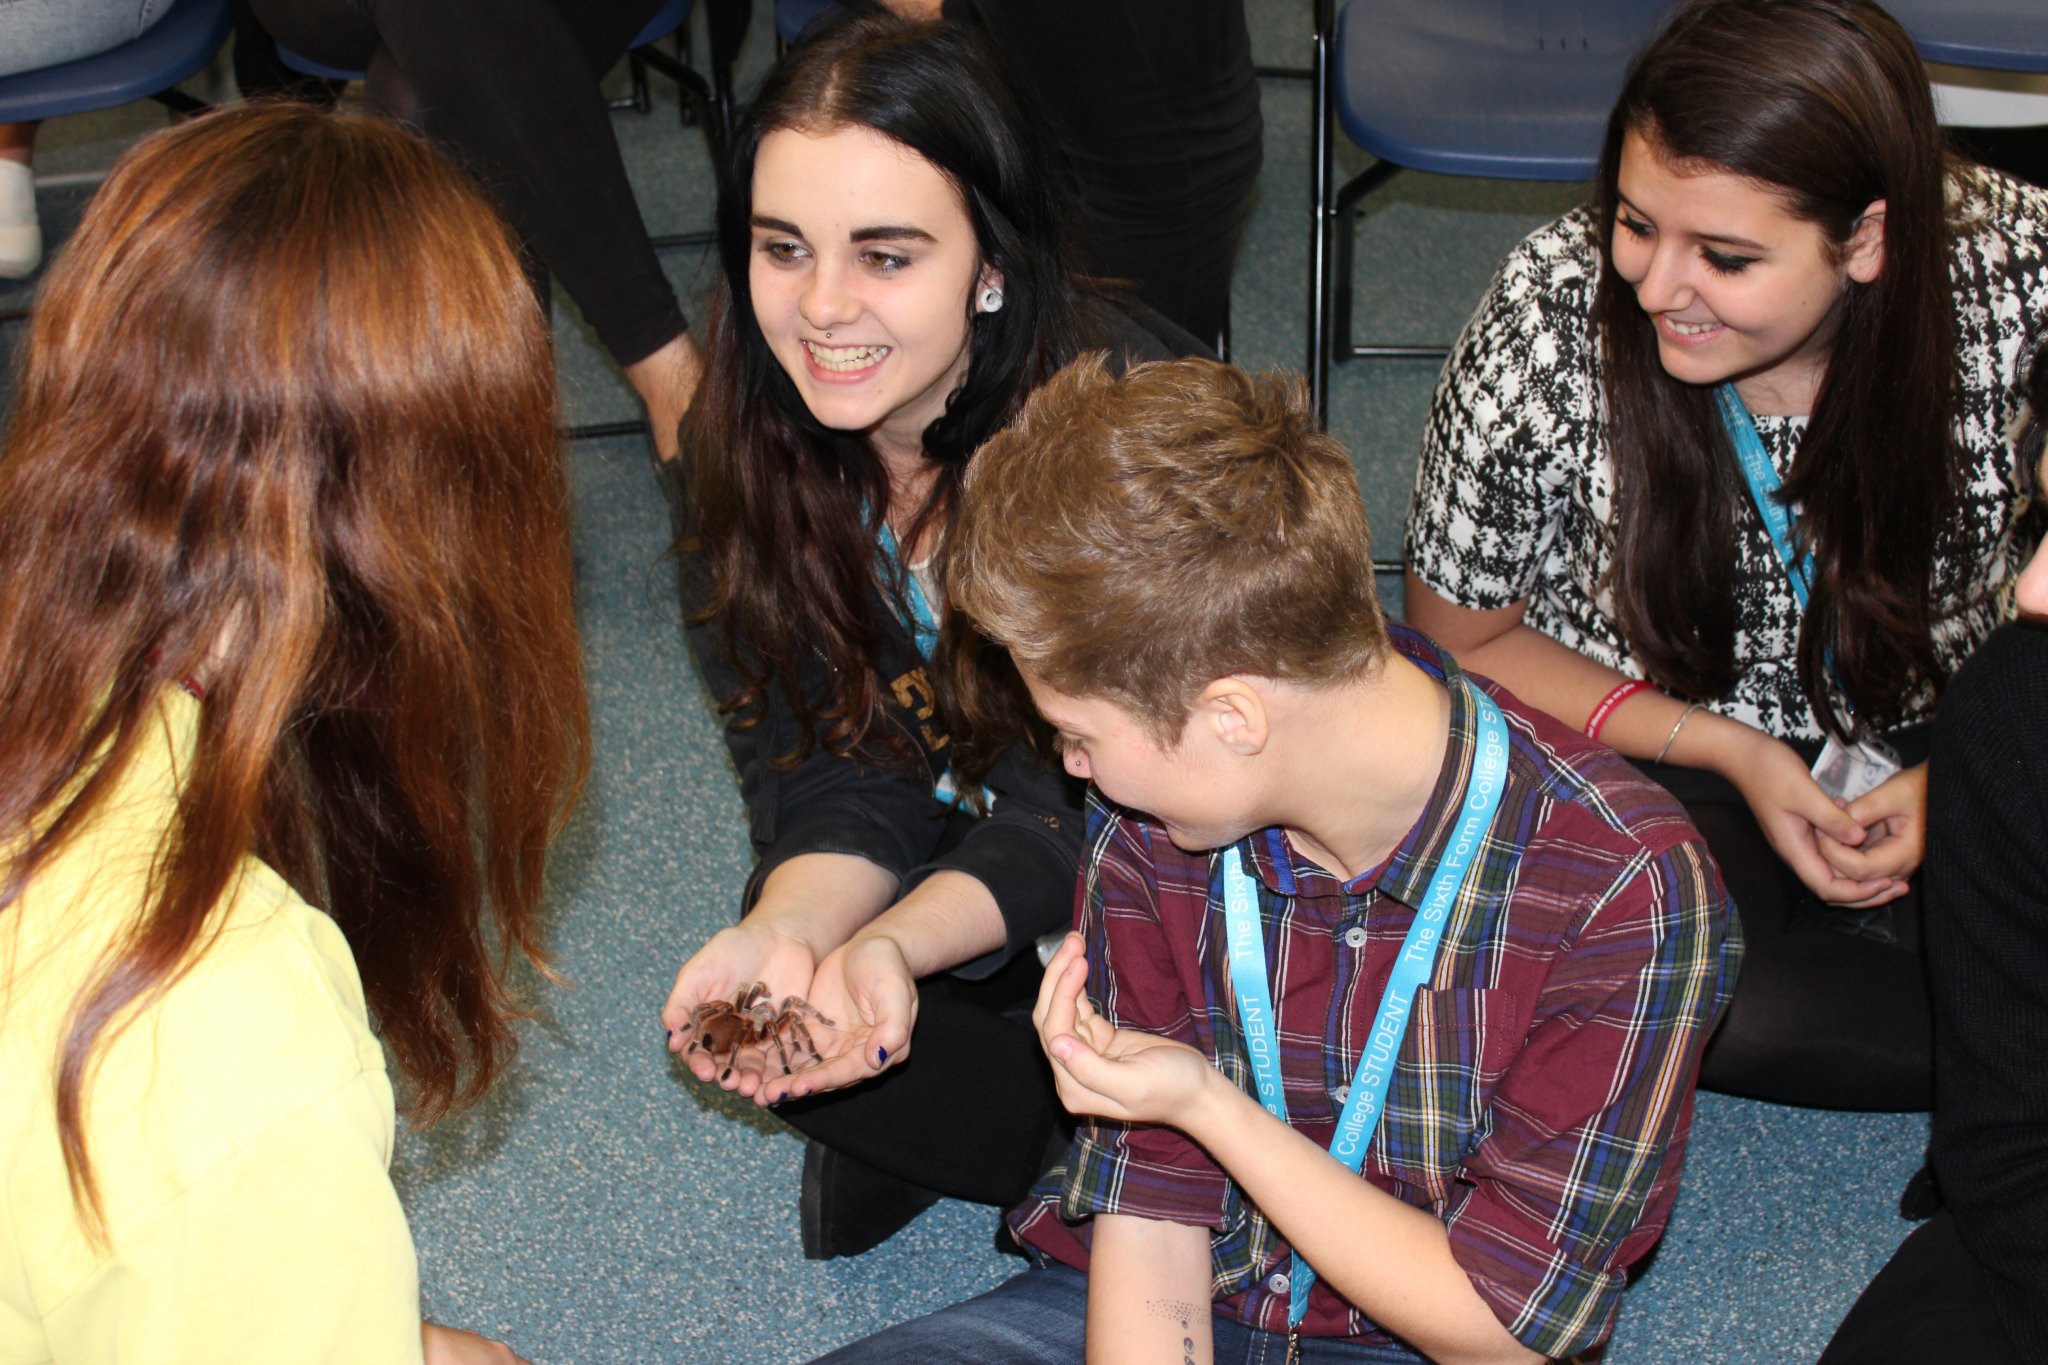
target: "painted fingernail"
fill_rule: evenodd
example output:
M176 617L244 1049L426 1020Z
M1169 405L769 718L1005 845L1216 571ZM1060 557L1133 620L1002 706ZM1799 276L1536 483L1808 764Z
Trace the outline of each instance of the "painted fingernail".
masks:
M878 1046L877 1053L877 1065L885 1065L888 1059L888 1054L886 1049Z

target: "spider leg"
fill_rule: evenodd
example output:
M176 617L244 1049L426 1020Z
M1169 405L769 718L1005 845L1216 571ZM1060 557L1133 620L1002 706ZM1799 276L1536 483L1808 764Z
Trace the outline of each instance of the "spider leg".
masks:
M786 1018L792 1016L809 1019L827 1028L837 1028L835 1022L824 1016L800 996L786 996L782 1002L781 1015Z
M789 1053L779 1027L770 1029L767 1039L773 1044L777 1058L782 1068L781 1074L787 1076L796 1069L791 1063Z
M784 1016L782 1027L791 1037L800 1057L806 1056L813 1061L822 1060L822 1054L804 1021L800 1016L793 1013ZM829 1026L829 1021L823 1020L822 1016L816 1016L820 1022ZM815 1016L815 1011L810 1012Z

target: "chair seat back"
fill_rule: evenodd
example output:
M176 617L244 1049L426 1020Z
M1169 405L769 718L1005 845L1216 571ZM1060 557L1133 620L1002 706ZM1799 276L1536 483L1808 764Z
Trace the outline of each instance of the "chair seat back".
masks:
M49 67L0 78L0 122L24 122L88 112L154 96L184 81L207 65L225 42L232 28L229 0L175 0L169 10L141 36L106 52Z
M1672 0L1350 0L1339 17L1332 71L1334 108L1347 135L1365 151L1406 168L1437 173L1528 180L1579 180L1591 178L1606 120L1633 55L1669 12Z

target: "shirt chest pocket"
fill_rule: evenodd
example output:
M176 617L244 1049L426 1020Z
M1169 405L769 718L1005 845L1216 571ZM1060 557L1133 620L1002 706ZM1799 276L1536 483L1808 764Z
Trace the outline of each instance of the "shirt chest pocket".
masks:
M1501 989L1425 989L1418 990L1388 1090L1386 1109L1368 1158L1375 1172L1413 1187L1434 1207L1446 1204L1458 1169L1486 1135L1488 1103L1517 1050L1526 1023L1514 995Z

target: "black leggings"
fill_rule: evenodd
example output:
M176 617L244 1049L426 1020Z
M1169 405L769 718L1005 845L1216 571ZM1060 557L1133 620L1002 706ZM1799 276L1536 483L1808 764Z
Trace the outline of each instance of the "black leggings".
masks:
M663 0L248 0L257 20L286 47L321 64L366 72L366 100L379 111L417 126L451 151L487 186L532 255L559 279L608 350L623 366L645 358L685 330L684 317L649 242L597 83L659 8Z
M1929 1362L1966 1362L1970 1365L2023 1365L2024 1358L2002 1326L1985 1270L1962 1242L1950 1213L1944 1210L1912 1233L1861 1294L1822 1355L1819 1365L1925 1365Z
M908 1060L862 1085L780 1105L774 1111L810 1138L898 1178L954 1198L1006 1207L1022 1200L1050 1159L1056 1133L1062 1140L1071 1133L1029 1015L1043 973L1034 954L1025 951L992 977L975 983L944 974L919 981L919 1014Z
M1263 152L1260 104L1242 0L947 0L946 15L975 18L989 31L1011 72L1035 95L1068 153L1078 180L1083 216L1074 233L1086 270L1134 282L1142 299L1206 344L1213 344L1226 314L1234 253L1249 215Z
M1709 843L1740 916L1745 948L1733 1002L1704 1055L1700 1084L1707 1089L1780 1103L1863 1111L1925 1111L1932 1106L1932 1044L1930 1000L1919 942L1919 879L1916 873L1907 895L1889 907L1899 942L1887 943L1836 931L1828 922L1841 914L1821 904L1773 850L1739 792L1714 775L1667 765L1642 764L1642 770L1674 792ZM1927 741L1923 727L1894 737L1894 746L1908 764L1925 759Z

